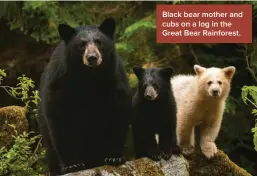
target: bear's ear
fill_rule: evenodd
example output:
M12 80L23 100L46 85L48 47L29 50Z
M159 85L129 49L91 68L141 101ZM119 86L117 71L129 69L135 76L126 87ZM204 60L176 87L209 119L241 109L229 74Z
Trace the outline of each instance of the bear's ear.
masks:
M232 79L236 71L236 68L234 66L230 66L222 69L224 73L226 78L230 80Z
M100 24L99 29L101 32L105 34L113 40L114 38L114 33L116 28L116 24L114 19L111 17L109 18L107 18Z
M167 68L162 68L160 71L161 74L164 78L169 79L170 79L173 74L173 68L171 67L165 67Z
M62 39L63 40L67 43L75 34L76 33L76 29L75 29L70 26L66 24L59 24L58 29L59 34Z
M197 75L199 75L205 71L206 69L206 68L199 65L194 65L194 70Z
M134 66L133 69L134 74L136 75L139 80L140 80L145 70L143 70L145 69L139 66Z

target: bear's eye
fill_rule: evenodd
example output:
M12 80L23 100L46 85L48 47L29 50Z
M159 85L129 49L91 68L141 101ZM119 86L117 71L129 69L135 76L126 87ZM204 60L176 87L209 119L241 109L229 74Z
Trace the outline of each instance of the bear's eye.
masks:
M156 83L152 83L152 85L154 88L158 88L158 85Z
M208 85L211 85L212 83L212 81L208 81Z
M223 83L221 81L217 81L219 82L217 83L221 85Z
M95 43L98 47L101 47L102 46L102 42L98 39L97 40L96 38Z
M85 49L87 43L85 41L79 44L79 49Z

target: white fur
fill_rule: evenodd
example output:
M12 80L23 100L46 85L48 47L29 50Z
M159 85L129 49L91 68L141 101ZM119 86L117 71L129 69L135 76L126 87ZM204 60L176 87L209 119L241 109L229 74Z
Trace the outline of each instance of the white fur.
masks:
M217 68L206 68L196 65L194 67L196 75L180 75L176 76L171 79L172 89L175 99L177 107L177 140L178 144L182 149L182 153L186 155L191 154L194 150L195 143L194 136L194 127L200 123L200 144L203 154L208 158L212 158L216 154L217 150L215 143L216 138L217 138L220 128L225 107L225 102L230 90L230 83L235 71L235 67L228 67L223 69ZM216 97L212 96L212 90L219 90L219 96ZM211 83L207 84L211 81Z

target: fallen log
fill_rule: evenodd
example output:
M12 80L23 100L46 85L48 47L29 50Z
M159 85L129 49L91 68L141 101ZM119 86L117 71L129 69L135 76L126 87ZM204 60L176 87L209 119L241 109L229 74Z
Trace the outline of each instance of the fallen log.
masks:
M155 162L147 158L143 158L132 161L129 161L122 165L118 166L103 166L95 168L67 174L62 176L190 176L251 176L251 174L246 171L238 166L228 158L228 156L222 151L218 151L217 156L210 160L207 159L199 152L187 157L173 155L168 161L162 160L158 162Z

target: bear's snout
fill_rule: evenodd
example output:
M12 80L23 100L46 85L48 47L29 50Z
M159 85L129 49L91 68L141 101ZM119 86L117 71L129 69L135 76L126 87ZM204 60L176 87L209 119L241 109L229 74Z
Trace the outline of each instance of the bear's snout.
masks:
M216 97L220 95L220 90L218 89L212 89L211 94L211 96Z
M91 67L95 67L101 64L102 62L102 57L96 45L94 44L88 44L88 45L85 50L83 58L83 64L84 64Z
M92 65L97 65L97 62L98 58L96 54L97 53L90 53L87 58L89 64Z
M145 90L144 96L146 100L152 100L156 99L158 95L156 91L153 86L147 86L147 88Z
M213 96L217 96L219 92L218 90L213 90L212 92Z

